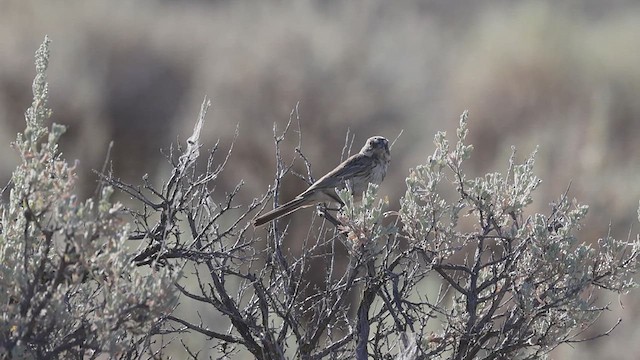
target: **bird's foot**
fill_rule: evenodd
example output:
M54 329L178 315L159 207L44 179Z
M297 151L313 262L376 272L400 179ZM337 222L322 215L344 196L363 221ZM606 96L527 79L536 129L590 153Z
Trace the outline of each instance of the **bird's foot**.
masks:
M341 209L334 209L330 208L325 205L319 205L318 208L318 215L324 218L335 226L340 228L343 224L331 214L330 215L329 211L336 211Z

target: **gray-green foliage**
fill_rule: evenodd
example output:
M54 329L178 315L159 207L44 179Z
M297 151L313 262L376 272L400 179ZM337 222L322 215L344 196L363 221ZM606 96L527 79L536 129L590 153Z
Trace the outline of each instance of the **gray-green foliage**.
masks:
M379 226L384 216L384 212L388 207L388 199L377 199L376 196L378 185L373 184L369 184L367 190L362 195L361 202L356 204L350 190L346 189L337 191L338 195L345 205L339 214L338 219L342 222L341 230L349 236L344 238L346 247L356 253L367 253L370 255L379 251L379 247L382 242L381 238L392 233L396 230L393 226Z
M172 275L167 271L143 272L134 265L125 245L128 227L119 216L120 205L109 202L112 188L103 187L98 200L80 201L74 193L76 180L75 169L65 161L58 147L58 142L65 129L63 125L53 124L50 129L45 125L52 112L48 107L48 88L46 74L49 58L49 41L46 37L36 54L36 75L33 85L33 103L26 113L26 129L12 145L22 160L11 176L9 201L1 203L0 254L0 352L4 358L82 358L106 354L113 358L130 356L145 348L142 342L150 332L159 315L169 310L175 300L171 287Z
M462 164L470 158L472 147L464 144L467 128L467 112L461 116L455 149L451 150L443 132L435 136L436 150L426 163L413 169L406 180L407 192L401 202L402 235L407 237L411 246L421 247L429 255L430 265L449 286L453 306L439 305L436 310L444 320L441 327L432 335L433 342L425 341L427 348L442 348L440 356L463 359L478 358L543 358L547 352L560 344L582 340L576 333L592 323L606 308L596 303L594 293L598 288L622 293L637 285L632 279L638 267L639 240L616 240L607 235L594 245L575 236L587 213L588 207L569 200L566 193L553 205L549 214L526 214L525 209L532 202L533 194L541 181L533 173L535 152L521 164L516 163L514 149L506 174L492 173L473 179L466 178ZM457 196L446 200L441 193L450 185Z

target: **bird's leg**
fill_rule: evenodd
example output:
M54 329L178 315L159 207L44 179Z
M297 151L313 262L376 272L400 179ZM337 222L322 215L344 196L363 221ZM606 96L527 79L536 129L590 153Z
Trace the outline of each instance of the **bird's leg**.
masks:
M324 218L335 226L337 227L343 225L343 224L332 215L328 212L331 211L337 211L341 209L333 209L326 206L326 204L323 204L318 206L318 212L320 216Z

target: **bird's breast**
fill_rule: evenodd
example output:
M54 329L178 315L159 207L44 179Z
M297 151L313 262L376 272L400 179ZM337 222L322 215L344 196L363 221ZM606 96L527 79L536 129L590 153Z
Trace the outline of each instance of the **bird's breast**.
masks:
M382 161L378 162L376 162L372 169L371 177L370 182L376 184L380 184L383 180L386 174L388 165L388 162Z

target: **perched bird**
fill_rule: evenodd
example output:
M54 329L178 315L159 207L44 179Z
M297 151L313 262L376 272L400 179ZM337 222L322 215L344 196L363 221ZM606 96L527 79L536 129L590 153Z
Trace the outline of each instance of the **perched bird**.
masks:
M360 196L367 188L369 183L380 184L385 177L390 160L389 140L381 136L375 136L368 139L360 152L348 158L334 169L315 182L306 190L290 201L254 219L254 226L260 226L300 209L322 203L335 202L344 205L337 195L335 189L349 188L354 196Z

